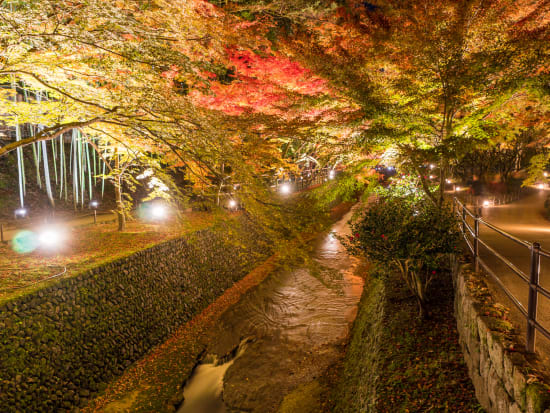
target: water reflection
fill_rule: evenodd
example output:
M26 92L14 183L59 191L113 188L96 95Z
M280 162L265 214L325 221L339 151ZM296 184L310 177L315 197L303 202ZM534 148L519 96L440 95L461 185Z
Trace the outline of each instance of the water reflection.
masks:
M224 354L237 346L243 337L254 336L255 340L243 355L228 365L205 367L198 372L203 383L197 387L200 398L209 397L220 401L220 383L223 379L223 401L230 411L270 412L276 411L284 395L300 384L312 380L333 362L339 351L338 346L347 334L362 292L363 281L355 272L359 261L347 255L336 235L348 235L347 222L351 216L351 212L332 227L332 231L316 239L311 257L319 264L319 274L307 268L276 272L254 290L244 296L241 301L224 313L217 328L218 341L209 351L215 354ZM214 403L212 409L223 409ZM214 412L223 412L226 410L210 410Z

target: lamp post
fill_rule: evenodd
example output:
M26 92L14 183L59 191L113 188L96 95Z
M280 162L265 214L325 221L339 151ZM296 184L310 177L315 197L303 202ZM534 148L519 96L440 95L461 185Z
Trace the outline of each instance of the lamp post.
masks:
M97 224L97 209L99 205L99 202L95 200L92 200L89 205L93 210L94 214L94 224Z
M14 213L16 219L22 219L27 217L28 211L25 207L22 207L15 210Z

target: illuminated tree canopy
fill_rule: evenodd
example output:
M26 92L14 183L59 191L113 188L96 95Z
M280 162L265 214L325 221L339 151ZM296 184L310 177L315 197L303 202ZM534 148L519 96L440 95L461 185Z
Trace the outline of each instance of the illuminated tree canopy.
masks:
M239 1L169 0L31 0L0 2L0 82L6 86L17 82L29 91L30 99L16 101L13 88L1 88L0 111L7 126L26 123L43 126L36 135L17 141L2 142L0 156L34 142L53 139L76 128L92 138L125 151L161 156L164 163L186 168L198 191L211 191L212 176L226 180L228 164L235 182L249 182L280 167L292 169L297 161L310 157L323 164L356 164L392 148L401 167L417 172L426 161L439 163L441 183L455 163L474 149L511 145L518 135L528 130L533 142L546 146L550 85L549 40L550 6L544 1L478 0L432 1L286 0L245 0Z

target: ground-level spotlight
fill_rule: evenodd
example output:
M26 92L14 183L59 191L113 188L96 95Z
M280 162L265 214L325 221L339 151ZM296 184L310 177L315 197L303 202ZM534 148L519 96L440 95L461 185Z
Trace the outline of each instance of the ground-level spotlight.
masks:
M151 211L151 217L156 220L161 220L167 217L167 210L165 206L161 204L156 204L152 206Z
M292 189L289 183L283 183L280 187L280 191L281 193L287 195L285 194L290 194Z
M485 207L489 207L490 205L490 201L486 200L484 201L483 202L483 206Z
M26 208L22 207L23 208L19 208L14 211L15 218L24 218L27 216L28 212L28 211Z
M540 183L538 185L537 183L537 188L542 190L543 189L545 188L544 184Z
M233 200L235 199L230 199L232 200L229 200L228 204L229 208L234 209L237 207L237 201Z
M48 250L59 250L63 245L66 239L66 234L63 228L55 227L48 226L48 227L41 228L38 232L38 242L41 248Z

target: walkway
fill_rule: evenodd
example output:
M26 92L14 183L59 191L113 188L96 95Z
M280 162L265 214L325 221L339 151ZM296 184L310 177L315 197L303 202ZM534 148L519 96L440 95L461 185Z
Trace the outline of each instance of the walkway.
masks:
M550 221L544 217L544 202L549 193L545 191L540 191L531 194L511 204L506 205L483 208L483 218L490 223L519 238L531 242L539 242L543 249L550 251ZM528 278L530 271L530 250L511 241L480 224L480 234L481 238L525 273ZM495 257L488 253L486 249L480 246L480 254L482 258L495 272L523 305L527 309L528 288L527 284L511 271L508 267ZM539 303L538 318L543 326L550 329L550 301L539 294ZM550 288L550 260L541 257L540 284L546 288ZM525 318L517 311L512 311L511 317L523 336L525 329ZM550 355L550 343L539 333L537 339L537 350ZM506 296L496 287L491 289L496 293L498 301L505 303L510 309L515 308Z

